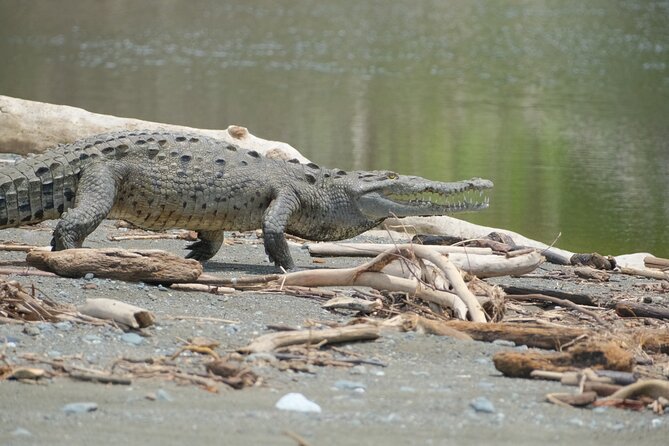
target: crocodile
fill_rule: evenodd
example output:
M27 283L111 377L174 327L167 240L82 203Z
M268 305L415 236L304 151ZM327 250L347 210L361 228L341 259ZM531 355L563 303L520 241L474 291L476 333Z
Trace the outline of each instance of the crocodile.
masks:
M265 251L276 266L289 270L295 268L285 236L289 234L315 241L329 241L350 238L374 227L388 217L441 215L453 212L484 209L488 206L488 197L475 197L493 186L491 181L478 178L456 182L437 182L387 171L349 171L322 168L315 164L266 157L255 151L197 134L134 131L109 133L58 146L0 169L0 229L60 218L54 230L51 244L54 250L81 247L84 240L105 218L125 220L143 229L154 230L181 228L197 231L198 240L186 247L190 251L186 257L203 262L214 256L222 245L225 230L247 230L262 229Z

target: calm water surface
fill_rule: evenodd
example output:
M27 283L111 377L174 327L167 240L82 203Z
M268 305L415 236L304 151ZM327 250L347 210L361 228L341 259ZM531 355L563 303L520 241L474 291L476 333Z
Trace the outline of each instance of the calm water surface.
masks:
M550 243L561 233L558 245L567 249L615 254L645 250L669 257L669 1L602 0L546 2L489 0L268 1L18 1L0 0L0 94L83 107L92 111L218 129L237 122L260 136L290 142L312 160L329 167L394 170L445 181L480 176L496 181L490 210L463 217L478 223L511 229Z

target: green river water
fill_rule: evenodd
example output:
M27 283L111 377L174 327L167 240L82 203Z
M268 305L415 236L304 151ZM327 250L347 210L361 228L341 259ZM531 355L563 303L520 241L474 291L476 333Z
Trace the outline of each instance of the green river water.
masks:
M0 0L0 94L82 107L91 111L206 128L223 128L232 123L246 126L257 136L289 142L320 165L350 169L388 169L444 181L481 176L495 181L490 210L462 217L481 224L510 229L549 243L562 233L557 245L569 250L610 254L645 251L669 257L669 2L632 0L545 1L477 0L315 1L311 0L185 1L39 1Z

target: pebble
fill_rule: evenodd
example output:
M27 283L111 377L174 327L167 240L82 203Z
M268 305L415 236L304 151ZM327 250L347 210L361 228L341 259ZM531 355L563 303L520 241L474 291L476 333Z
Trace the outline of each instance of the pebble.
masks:
M584 421L579 418L574 417L574 418L569 419L569 423L575 426L579 426L580 427L584 426Z
M166 391L163 389L159 389L155 392L156 400L162 401L166 401L170 402L173 401L173 397Z
M237 325L228 325L225 327L225 331L227 335L233 335L237 334L240 330L240 327Z
M280 398L277 402L275 406L277 409L282 410L310 413L321 413L321 407L314 402L308 399L302 393L288 393Z
M40 334L41 333L40 329L36 326L32 324L25 325L23 330L25 334L32 336L36 336Z
M470 402L470 406L477 412L484 413L495 413L495 408L491 401L484 397L478 397Z
M31 432L24 428L20 427L19 427L15 429L11 432L12 437L13 436L30 436L32 435Z
M131 332L127 333L124 333L120 338L121 341L132 345L139 345L143 343L143 338L139 335L136 333Z
M87 273L84 275L84 279L87 280L91 280L96 276L92 273Z
M653 418L651 421L651 426L652 428L656 428L660 427L663 423L663 420L659 418Z
M364 392L366 389L366 385L362 383L353 381L345 380L339 380L334 383L334 388L338 390L347 390L360 392Z
M89 335L86 335L82 338L84 342L91 344L98 344L102 342L102 338L100 336L92 334L87 334Z
M161 284L159 284L157 288L158 288L159 291L167 292L168 290L168 288L167 288Z
M54 326L50 323L45 322L41 322L36 325L39 330L43 332L47 332L52 331L54 330Z
M493 341L492 344L499 346L510 347L514 347L516 346L515 342L507 340L501 339L497 339Z
M66 331L70 331L73 327L72 323L69 321L62 321L54 324L55 328L59 330Z
M368 373L367 368L363 365L355 365L357 366L353 366L349 371L349 374L354 375L364 375Z
M63 406L62 410L67 414L73 414L91 412L97 410L98 406L96 402L78 402L72 403Z

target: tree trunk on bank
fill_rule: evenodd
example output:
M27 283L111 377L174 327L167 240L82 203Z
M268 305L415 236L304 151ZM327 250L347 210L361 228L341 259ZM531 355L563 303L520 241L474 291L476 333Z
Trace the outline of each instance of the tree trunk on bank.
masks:
M175 131L201 134L262 153L269 157L288 159L296 158L303 162L310 162L294 148L287 143L262 139L251 134L246 128L233 125L224 130L197 129L188 127L94 113L79 108L31 101L0 95L0 152L22 154L37 153L61 143L68 143L97 134L115 131L128 130Z

